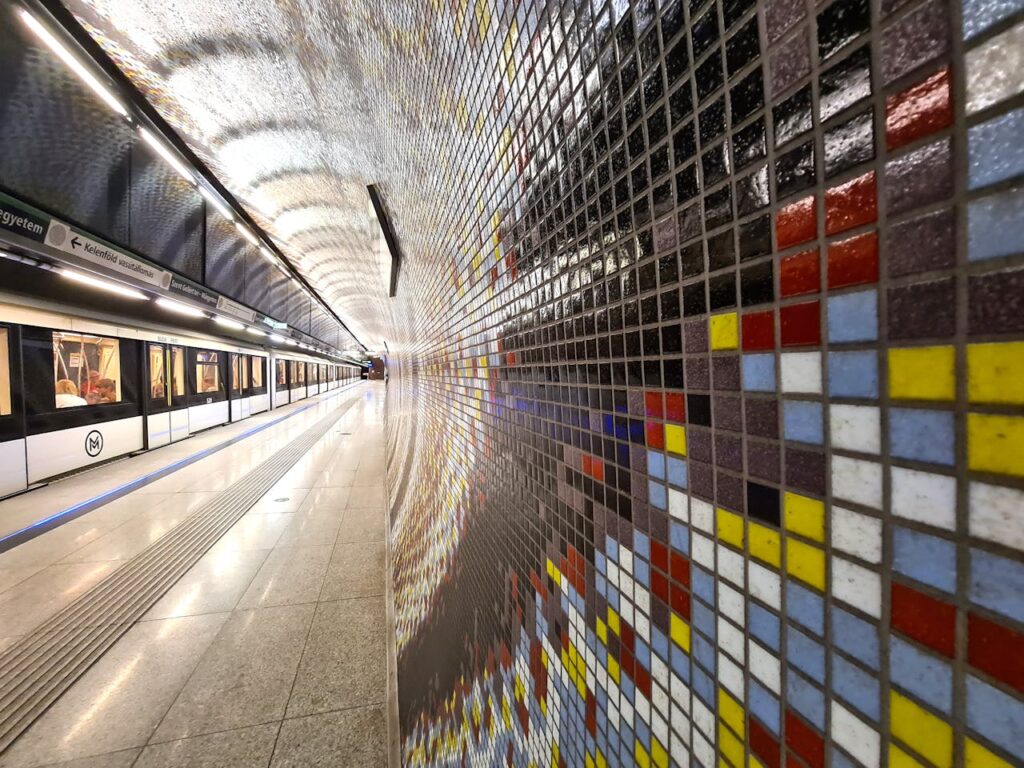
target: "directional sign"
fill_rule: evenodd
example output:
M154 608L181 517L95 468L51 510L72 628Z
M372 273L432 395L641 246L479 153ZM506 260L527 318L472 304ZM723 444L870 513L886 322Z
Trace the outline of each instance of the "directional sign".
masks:
M51 220L46 232L45 244L56 249L115 272L133 277L138 280L165 289L169 287L172 277L171 273L144 262L122 250L89 237L76 228L56 220Z
M247 307L222 296L218 298L217 309L236 318L250 322L254 320L255 316L255 312Z

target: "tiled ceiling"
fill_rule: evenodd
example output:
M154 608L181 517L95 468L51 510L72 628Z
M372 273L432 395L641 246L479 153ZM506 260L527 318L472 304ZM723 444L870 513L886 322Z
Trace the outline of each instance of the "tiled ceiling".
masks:
M66 0L65 5L160 113L265 230L320 295L369 349L378 349L388 336L386 276L379 266L378 233L370 217L366 184L376 182L380 156L379 135L364 50L373 50L368 12L360 4L345 3L343 13L336 4L299 0L255 3L229 0Z

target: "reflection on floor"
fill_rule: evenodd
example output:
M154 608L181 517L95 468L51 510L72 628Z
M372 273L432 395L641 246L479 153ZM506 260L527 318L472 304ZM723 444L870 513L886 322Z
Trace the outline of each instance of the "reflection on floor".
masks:
M120 766L387 766L387 683L385 587L386 519L383 481L382 384L365 384L157 482L0 556L0 648L6 647L152 543L206 499L241 476L332 409L357 401L332 429L138 623L1 757L0 768L63 765L85 768ZM74 493L89 493L81 478L75 478Z

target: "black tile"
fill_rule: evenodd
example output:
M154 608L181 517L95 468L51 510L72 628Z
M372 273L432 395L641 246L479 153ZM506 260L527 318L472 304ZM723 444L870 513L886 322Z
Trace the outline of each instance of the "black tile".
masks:
M870 9L868 0L838 0L818 14L817 21L819 56L821 60L827 59L847 44L868 31L870 24Z
M778 528L781 522L781 516L780 493L779 489L770 487L757 483L746 481L746 499L747 513L750 517Z
M775 146L779 147L811 129L813 125L812 112L812 98L811 89L809 85L802 88L789 97L773 107L772 112L775 136Z
M777 157L775 163L776 190L779 200L808 188L814 184L815 180L814 151L814 141L809 141Z
M846 108L871 95L870 46L865 45L834 66L822 73L820 80L820 119L826 121Z
M826 131L824 135L824 161L826 178L831 177L873 159L875 155L874 144L873 111L870 109Z
M765 124L762 118L751 123L733 134L732 141L734 165L738 170L749 164L765 157L767 153Z
M731 118L733 125L737 125L764 107L763 75L759 66L730 89Z
M688 394L686 411L687 423L693 425L711 427L711 417L710 396L698 394Z
M728 75L731 78L744 68L754 62L760 54L760 47L757 20L756 16L749 19L726 43L726 63Z
M747 307L774 301L774 283L773 264L770 260L762 263L744 268L740 273L741 295L741 302L743 307Z

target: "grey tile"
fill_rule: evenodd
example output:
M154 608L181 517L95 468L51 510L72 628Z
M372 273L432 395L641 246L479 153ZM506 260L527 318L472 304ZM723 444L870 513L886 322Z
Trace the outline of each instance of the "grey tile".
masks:
M319 603L288 707L288 716L298 716L383 702L385 698L386 672L386 624L384 600L381 596Z
M133 764L141 750L136 748L90 757L50 765L45 768L130 768Z
M276 547L314 546L332 544L337 537L346 513L341 507L320 507L304 510L295 514L292 520L282 534L277 543Z
M283 716L314 610L313 605L298 605L235 612L225 624L159 727L152 741L159 742L264 723L279 719Z
M238 608L243 609L316 602L318 598L330 563L333 545L309 547L279 547L272 551L252 581L239 603Z
M365 508L351 508L345 511L344 516L337 538L337 542L382 541L386 538L386 511L381 507L369 507Z
M176 583L145 616L144 620L229 611L234 609L264 562L271 550L248 550L242 551L222 550L209 553Z
M1 765L5 768L20 768L87 757L145 745L201 657L226 621L228 615L220 614L143 623L134 627L58 700L4 755Z
M379 768L387 765L386 730L383 707L373 706L284 721L270 768L295 768L310 766L349 768Z
M277 722L257 726L157 744L146 747L134 768L179 768L183 766L190 768L265 768L269 763L280 726Z
M363 542L361 543L340 543L335 547L321 595L321 601L328 601L356 597L383 595L385 590L385 561L386 557L385 544L381 542Z
M102 536L106 529L83 520L73 520L22 544L0 555L0 569L10 569L32 567L41 567L53 564L69 554L76 551Z
M353 485L357 474L354 470L330 468L322 471L314 484L314 489L325 487L349 487Z
M374 507L383 508L386 503L383 482L378 482L374 485L368 486L355 486L351 488L351 492L347 500L347 508L350 509L368 507Z
M115 563L87 563L83 564L56 564L48 567L0 595L0 624L4 635L18 635L26 633L70 603L108 575L115 569Z
M276 545L281 535L293 518L292 514L275 514L244 516L218 541L211 551L237 551L271 549Z
M349 487L324 487L311 490L302 505L302 509L344 509L353 489Z

